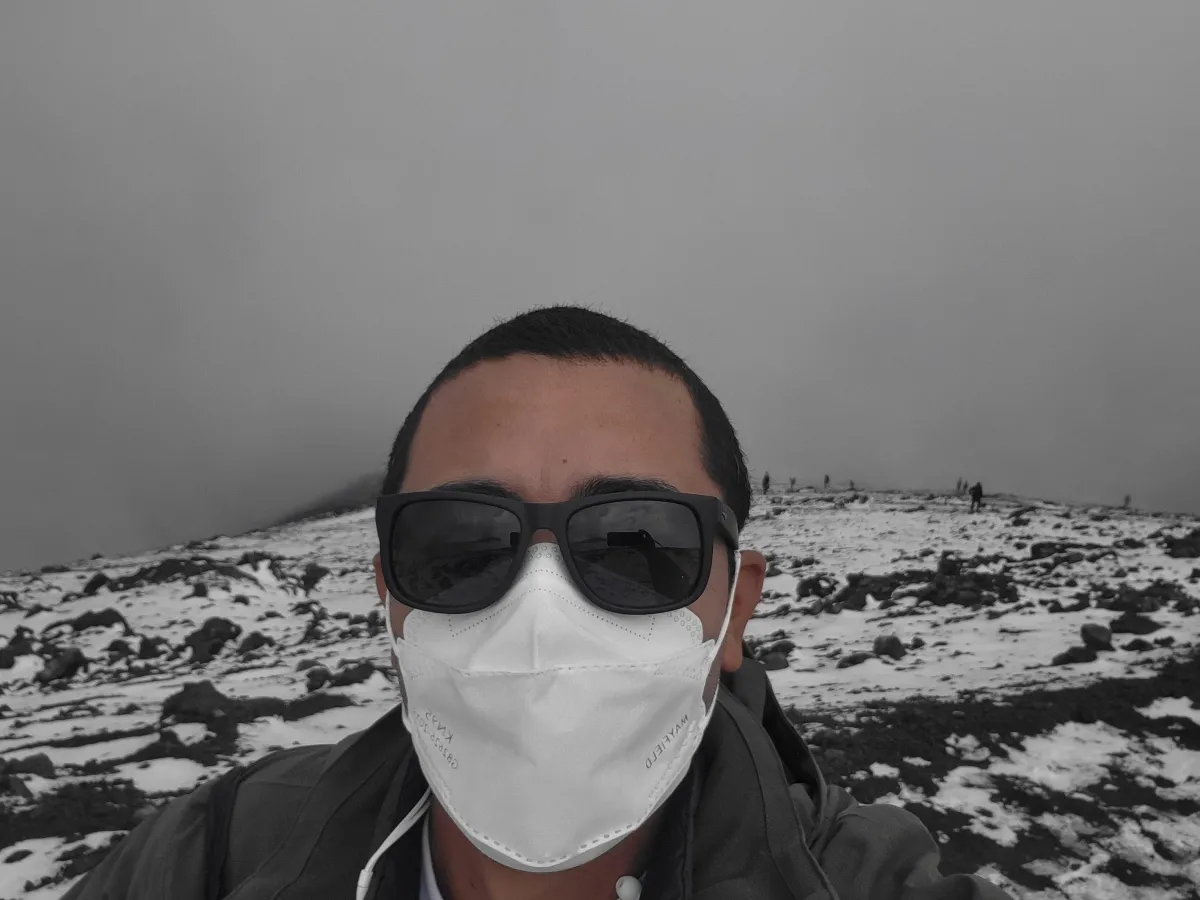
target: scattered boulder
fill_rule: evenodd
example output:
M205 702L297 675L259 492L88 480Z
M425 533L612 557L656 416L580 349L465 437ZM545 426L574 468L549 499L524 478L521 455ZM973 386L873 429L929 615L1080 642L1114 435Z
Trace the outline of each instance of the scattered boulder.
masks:
M247 581L258 584L257 579L238 568L203 556L198 556L188 559L170 558L140 569L136 572L124 578L112 580L109 585L110 590L117 592L128 591L147 586L194 579L208 572L214 572L228 578Z
M139 646L138 655L139 659L146 660L156 658L162 655L170 645L165 639L157 637L142 637Z
M120 625L126 635L132 634L132 630L128 623L120 612L110 607L102 610L85 612L74 619L48 625L43 631L49 630L67 625L71 626L74 632L78 633L91 628L109 628Z
M1093 662L1098 658L1097 651L1091 647L1073 646L1066 651L1055 656L1050 665L1057 666L1061 666L1071 664Z
M909 644L910 649L915 650L923 648L927 643L919 636L914 636L911 640Z
M881 657L886 656L896 660L900 660L905 656L907 652L899 637L895 635L879 635L874 642L874 655Z
M301 660L296 666L296 671L298 672L307 670L316 667L320 665L318 661L312 658Z
M1125 612L1110 623L1111 632L1115 634L1125 634L1144 635L1156 632L1165 626L1145 616L1134 612Z
M797 587L796 599L800 600L811 596L820 598L824 598L834 593L837 587L836 581L826 575L819 575L801 579Z
M1081 636L1084 646L1098 651L1103 650L1112 650L1111 633L1107 627L1096 623L1086 623L1081 628Z
M126 640L118 639L113 641L105 648L105 652L108 654L110 662L135 655L133 649Z
M274 639L264 635L261 632L255 631L245 637L237 649L238 655L244 655L264 647L275 646L276 642Z
M341 669L333 676L329 686L338 687L343 687L361 683L369 679L376 671L375 665L367 660Z
M33 851L29 849L22 849L13 852L3 859L3 863L7 864L11 864L19 862L27 858L33 854Z
M222 650L226 643L239 637L242 631L241 627L224 618L214 617L206 620L202 626L184 641L184 646L192 648L192 661L198 663L207 663Z
M1163 547L1169 556L1176 558L1200 558L1200 526L1188 534L1182 537L1174 537L1168 536L1164 538Z
M960 574L963 566L961 560L954 557L948 552L944 552L939 560L937 570L938 575L949 577L954 577Z
M312 692L321 689L332 680L332 674L327 667L317 665L308 669L308 674L306 680L307 691Z
M54 764L45 753L40 753L18 760L0 760L0 774L21 774L34 775L48 779L54 778L56 773Z
M846 668L858 665L870 659L877 658L874 653L866 651L855 651L840 659L837 664L837 668Z
M109 577L103 572L98 572L86 583L83 589L84 596L93 596L103 587L107 586L110 582Z
M1138 652L1142 652L1153 649L1153 645L1149 642L1141 638L1134 638L1121 646L1122 650Z
M928 578L929 572L914 572L910 571L878 576L871 576L855 573L847 574L847 585L832 598L841 608L861 611L866 607L868 595L874 597L877 602L889 599L895 590L903 585Z
M208 586L202 582L198 582L193 585L193 592L190 596L192 597L205 598L209 596Z
M1137 589L1122 583L1117 589L1115 597L1105 590L1105 596L1098 605L1111 610L1122 612L1151 613L1173 603L1178 611L1184 611L1197 601L1175 583L1159 579L1145 588Z
M35 681L42 684L48 684L60 680L68 680L81 670L88 670L89 662L80 648L70 648L61 652L48 662L43 669L35 677Z
M309 562L305 568L301 578L301 587L306 595L326 576L330 574L330 570L314 562Z
M322 698L300 698L291 702L275 697L243 698L237 699L222 695L210 681L186 683L181 690L164 701L160 718L163 723L197 722L205 724L214 735L226 738L236 735L238 725L266 716L279 716L285 720L292 721L328 708L355 705L349 697L333 696Z
M769 671L773 671L785 669L789 667L789 662L786 655L778 652L771 652L764 655L760 660L764 667Z
M9 795L15 796L24 799L32 799L33 795L20 777L16 775L2 775L0 778L0 796Z
M1030 546L1029 560L1036 560L1047 559L1065 551L1074 545L1062 542L1036 542Z

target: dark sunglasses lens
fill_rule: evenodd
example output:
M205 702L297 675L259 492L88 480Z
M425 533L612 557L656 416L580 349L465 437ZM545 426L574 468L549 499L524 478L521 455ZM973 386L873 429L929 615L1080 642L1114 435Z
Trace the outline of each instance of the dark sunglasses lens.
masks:
M449 612L477 606L486 599L495 599L511 571L521 531L520 521L512 511L483 503L446 499L417 501L402 508L393 527L391 545L391 575L404 596L396 598Z
M584 508L573 514L567 525L569 550L582 580L612 610L631 613L647 613L679 604L693 596L700 578L704 551L699 523L690 507L668 500L618 500Z

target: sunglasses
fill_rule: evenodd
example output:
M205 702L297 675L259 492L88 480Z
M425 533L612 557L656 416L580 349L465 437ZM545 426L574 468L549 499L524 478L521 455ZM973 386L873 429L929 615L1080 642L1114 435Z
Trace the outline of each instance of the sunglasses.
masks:
M648 614L672 611L691 604L703 593L710 573L715 537L721 537L731 549L737 547L738 531L735 513L716 497L664 491L621 492L580 497L558 503L538 503L465 492L435 491L383 495L375 503L384 582L394 598L413 608L436 613L474 613L494 604L509 590L519 572L536 531L547 530L554 535L571 576L584 595L598 607L619 614Z

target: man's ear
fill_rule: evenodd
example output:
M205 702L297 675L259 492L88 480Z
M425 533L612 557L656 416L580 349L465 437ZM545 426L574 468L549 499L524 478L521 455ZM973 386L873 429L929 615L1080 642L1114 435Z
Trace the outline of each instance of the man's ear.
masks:
M373 565L375 576L375 582L380 605L385 606L385 614L387 611L386 607L388 594L382 571L380 554L376 554L373 559Z
M721 667L724 672L735 672L743 662L742 645L745 629L761 597L767 564L765 558L760 552L752 550L741 550L741 563L736 586L734 590L730 618L721 654Z

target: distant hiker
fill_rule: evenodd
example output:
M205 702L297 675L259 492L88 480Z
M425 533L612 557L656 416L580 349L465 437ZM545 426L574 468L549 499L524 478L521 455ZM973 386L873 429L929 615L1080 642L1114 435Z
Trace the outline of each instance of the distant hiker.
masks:
M769 491L770 483L770 477L769 472L765 472L762 481L762 489L764 496Z
M983 490L982 486L980 482L976 482L970 489L970 497L971 499L970 512L974 512L982 508Z
M830 484L830 477L826 474L824 477L824 489L828 491Z
M955 495L961 495L962 491L962 482L961 478L956 481Z
M317 745L274 748L248 765L237 766L155 809L67 891L63 900L212 900L219 898L310 900L511 900L515 898L771 900L1008 900L1008 894L980 876L939 871L941 844L912 809L863 802L821 772L820 763L774 693L767 669L742 639L760 598L768 563L751 544L765 534L748 524L753 484L730 420L692 369L656 338L619 319L580 307L542 307L502 322L461 350L426 388L398 431L376 506L372 587L386 604L385 634L361 638L361 653L390 656L398 682L379 701L393 707L357 733L325 732ZM42 826L16 823L6 804L0 841ZM14 894L12 866L2 867L3 896ZM948 852L947 870L965 866ZM384 405L380 417L405 412Z
M1131 501L1131 495L1126 494L1124 498L1123 507L1124 508L1128 509L1130 505Z
M849 488L851 491L855 491L856 489L854 480L850 480L849 483Z
M795 492L796 488L796 484L797 478L794 476L790 477L789 492Z

